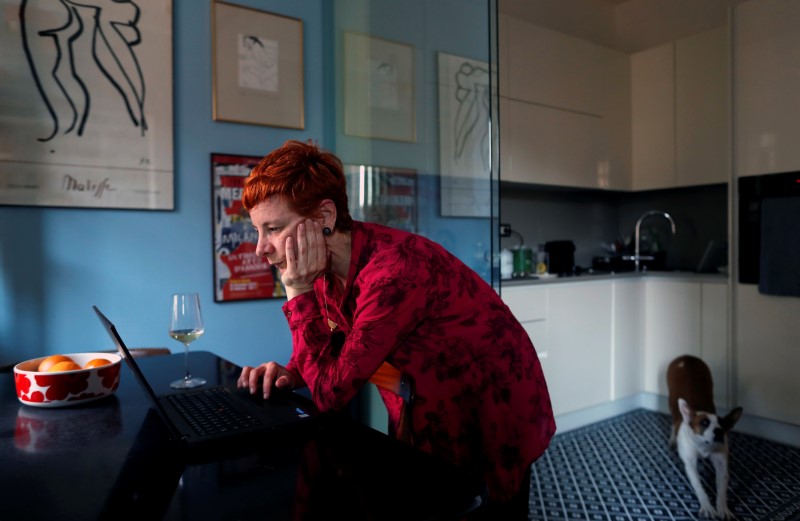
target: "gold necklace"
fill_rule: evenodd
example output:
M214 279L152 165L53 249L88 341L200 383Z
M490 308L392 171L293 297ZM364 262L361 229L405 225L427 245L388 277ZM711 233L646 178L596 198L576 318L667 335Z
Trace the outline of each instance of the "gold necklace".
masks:
M327 323L329 327L332 333L338 326L338 324L331 320L328 309L327 288L327 278L326 274L323 274L324 281L323 294L324 300L324 304L326 315Z

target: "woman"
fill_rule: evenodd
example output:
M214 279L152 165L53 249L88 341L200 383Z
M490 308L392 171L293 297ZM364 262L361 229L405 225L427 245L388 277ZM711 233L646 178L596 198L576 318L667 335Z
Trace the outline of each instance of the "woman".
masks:
M375 224L353 221L348 211L345 176L339 159L309 143L290 141L261 160L245 181L242 200L258 233L257 254L279 269L288 300L283 309L293 337L293 353L286 367L274 362L244 368L237 384L257 393L259 379L263 377L261 391L268 398L272 387L291 388L307 385L320 411L342 409L385 360L414 380L416 393L413 409L413 444L418 448L484 474L491 504L509 506L527 517L530 464L545 451L555 430L549 396L538 358L525 331L493 289L483 279L438 244L417 235ZM393 394L381 392L389 414L390 431L397 425L401 403Z

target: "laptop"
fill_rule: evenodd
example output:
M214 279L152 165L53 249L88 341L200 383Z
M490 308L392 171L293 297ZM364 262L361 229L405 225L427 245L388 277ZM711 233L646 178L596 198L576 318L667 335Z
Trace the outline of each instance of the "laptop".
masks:
M311 402L295 393L283 391L273 392L267 401L258 393L251 395L248 390L224 385L209 385L189 390L176 390L163 394L157 394L123 341L113 323L94 305L94 310L130 369L152 403L153 407L166 425L172 437L191 451L210 446L243 446L240 442L251 439L255 442L263 441L264 435L287 431L311 422L315 416Z

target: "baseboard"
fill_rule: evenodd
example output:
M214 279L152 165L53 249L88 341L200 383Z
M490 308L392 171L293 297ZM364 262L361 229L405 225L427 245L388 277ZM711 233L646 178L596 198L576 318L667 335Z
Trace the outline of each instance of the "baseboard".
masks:
M597 406L556 416L557 433L563 433L641 408L664 413L669 413L668 401L666 397L650 393L642 393L605 403ZM744 413L734 430L744 433L792 446L800 447L800 426L756 416ZM720 410L723 414L728 411Z

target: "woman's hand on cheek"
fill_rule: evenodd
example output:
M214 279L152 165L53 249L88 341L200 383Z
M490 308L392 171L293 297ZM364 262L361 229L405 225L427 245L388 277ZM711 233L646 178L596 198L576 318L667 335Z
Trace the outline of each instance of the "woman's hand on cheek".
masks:
M295 296L312 290L314 282L324 271L327 266L327 248L320 224L308 219L298 225L297 230L297 238L287 237L285 245L287 267L281 278L287 292L287 296L289 300Z

